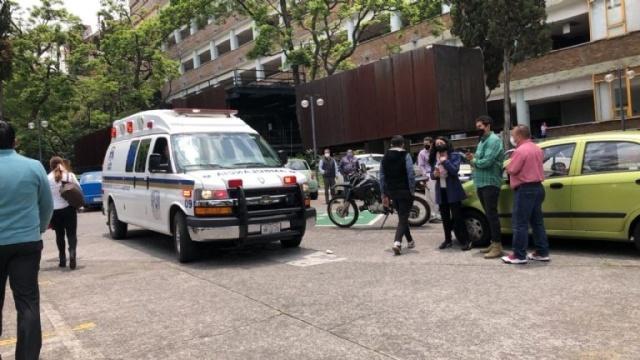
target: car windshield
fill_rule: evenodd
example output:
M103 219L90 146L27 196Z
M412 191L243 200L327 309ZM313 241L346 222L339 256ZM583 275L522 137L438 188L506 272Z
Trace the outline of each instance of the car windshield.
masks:
M195 134L176 135L172 136L173 149L176 165L180 171L185 171L209 169L231 169L265 167L280 167L281 163L276 152L257 134L239 133L199 133Z
M358 159L360 163L362 163L366 165L379 165L381 162L383 158L383 156L375 155L373 156L367 156L361 157Z
M94 172L92 173L87 173L82 175L80 179L80 183L83 184L85 183L100 182L102 181L102 174L99 172Z
M302 160L290 159L286 166L288 168L292 170L296 170L301 171L309 170L309 168L305 161Z

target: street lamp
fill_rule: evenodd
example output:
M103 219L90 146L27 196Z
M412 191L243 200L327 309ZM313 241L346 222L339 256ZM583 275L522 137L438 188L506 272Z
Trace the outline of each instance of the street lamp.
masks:
M623 105L623 75L629 80L633 79L636 75L634 70L630 69L625 72L622 68L615 69L615 74L611 73L607 74L604 78L606 82L610 84L617 78L618 80L618 86L619 94L618 98L620 109L621 126L623 131L627 130L626 129L626 116L625 109Z
M31 130L35 130L37 126L38 134L38 139L39 159L41 163L42 161L42 128L47 128L49 124L48 121L45 120L38 122L29 122L27 127Z
M300 103L301 107L305 109L310 108L311 115L312 129L313 152L314 156L314 161L318 160L317 159L317 146L316 137L315 114L315 106L322 107L325 103L324 99L320 97L312 95L307 95Z

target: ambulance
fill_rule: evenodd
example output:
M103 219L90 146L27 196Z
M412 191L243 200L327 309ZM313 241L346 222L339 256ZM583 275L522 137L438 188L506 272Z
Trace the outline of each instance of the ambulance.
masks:
M182 262L193 261L198 255L200 243L214 242L223 247L232 247L279 241L283 248L299 247L306 231L315 225L316 211L311 207L305 177L283 166L288 162L285 154L275 152L263 138L230 110L173 109L142 112L114 122L111 134L112 139L103 163L103 204L110 236L114 239L124 239L131 225L171 236L178 260Z

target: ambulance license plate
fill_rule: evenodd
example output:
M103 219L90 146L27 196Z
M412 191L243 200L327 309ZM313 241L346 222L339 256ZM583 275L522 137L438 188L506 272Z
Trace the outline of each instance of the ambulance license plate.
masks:
M266 235L278 233L281 231L281 224L279 223L269 223L267 224L261 224L261 233L262 235Z

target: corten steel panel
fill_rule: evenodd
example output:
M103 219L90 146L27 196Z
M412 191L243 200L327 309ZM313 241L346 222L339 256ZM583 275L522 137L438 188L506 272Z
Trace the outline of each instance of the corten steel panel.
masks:
M358 141L370 139L374 139L380 136L379 128L382 123L382 119L375 106L372 105L376 102L375 69L373 64L362 66L357 69L358 77L358 92L353 96L357 96L360 100L361 107L360 108L357 135Z
M101 168L107 150L111 141L111 127L109 127L90 134L88 134L77 140L74 146L75 160L72 165L74 169L80 172L95 169Z
M435 77L435 66L434 53L426 49L422 49L413 52L414 86L416 105L416 129L426 129L423 131L434 131L438 129L438 115L437 117L438 108Z
M314 94L314 88L318 87L318 82L313 82L302 84L297 86L296 91L296 105L298 122L301 134L301 137L306 148L310 148L312 143L312 135L310 123L311 121L310 112L309 108L302 108L300 104L306 95L310 94Z
M396 125L395 134L409 134L416 131L416 102L415 100L413 63L412 52L406 52L392 57L393 68L396 109Z
M446 131L458 131L463 129L464 120L462 119L463 115L461 107L463 106L460 80L460 60L458 54L457 48L453 47L440 46L433 48L436 58L436 72L438 99L439 117L439 129Z
M459 48L461 63L460 70L461 76L461 87L463 103L463 111L464 121L463 128L473 128L475 125L475 119L481 115L487 114L487 102L483 99L479 100L478 95L485 92L483 65L483 58L481 52L463 48Z
M374 63L376 97L374 105L380 119L380 126L376 139L383 138L387 134L394 133L396 128L396 113L395 90L393 84L393 65L391 59L385 59Z
M321 125L323 134L327 133L328 135L322 138L322 146L324 146L343 143L344 139L345 127L347 123L344 108L343 84L341 80L343 74L338 74L335 81L322 82L326 85L325 90L325 106L322 111L325 113L324 121Z
M359 131L362 125L360 117L360 111L365 103L361 99L358 93L358 84L359 80L357 71L349 71L341 74L343 77L343 89L345 90L346 98L345 117L350 120L346 122L346 130L343 132L346 139L352 139L356 141L360 140Z

